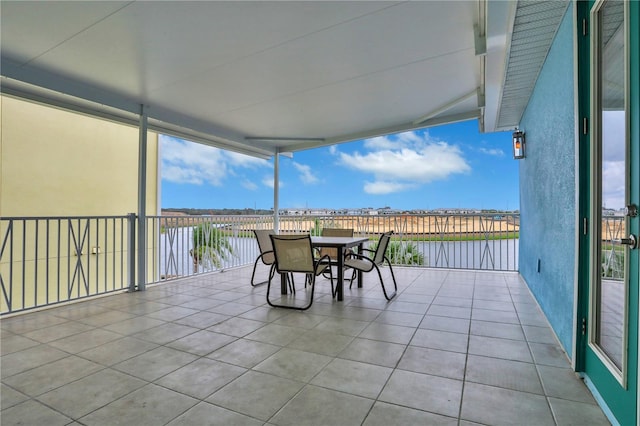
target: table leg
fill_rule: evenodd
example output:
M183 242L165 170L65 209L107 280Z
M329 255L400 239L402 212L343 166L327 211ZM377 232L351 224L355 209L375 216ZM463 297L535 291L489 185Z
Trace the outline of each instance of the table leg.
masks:
M363 275L361 271L357 271L357 284L358 288L362 288L363 286ZM363 252L363 245L361 244L359 245L358 246L358 254L362 254Z
M281 279L281 294L286 295L287 293L287 275L286 273L282 273L281 275L280 273Z
M338 262L337 273L338 274L337 281L337 301L343 301L343 280L344 270L343 272L344 266L344 247L339 247L337 251Z

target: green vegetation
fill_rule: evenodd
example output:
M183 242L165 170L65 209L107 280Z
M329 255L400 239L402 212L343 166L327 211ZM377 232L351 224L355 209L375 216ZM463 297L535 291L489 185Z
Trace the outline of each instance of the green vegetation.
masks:
M411 265L420 266L424 265L424 255L419 252L417 245L410 242L406 242L390 241L388 248L389 257L393 263L405 265Z
M423 254L419 252L417 245L411 242L405 241L404 242L398 241L389 241L389 244L387 248L386 254L390 261L395 264L418 266L423 266L425 263ZM376 251L379 242L375 242L370 249Z
M490 233L486 235L483 233L443 235L432 235L428 234L418 235L412 235L406 234L402 236L402 241L430 242L449 241L453 242L460 241L473 241L494 240L517 239L519 238L519 232L502 232L500 233Z
M186 215L194 216L213 215L237 216L242 215L273 215L273 210L257 209L243 208L245 209L207 209L185 208L163 208L162 213L169 212L182 213Z
M322 233L322 228L323 228L321 219L315 218L313 221L313 226L314 227L309 230L309 234L313 237L318 237L323 234Z
M320 219L315 217L314 221L314 225L310 230L310 235L313 236L321 236L322 234L322 223Z
M222 260L226 260L229 255L233 255L233 250L224 231L211 223L205 223L194 226L192 235L193 249L189 252L193 258L194 268L194 272L198 272L198 266L202 264L205 268L214 269L211 267L220 268L222 264Z
M602 248L602 255L601 259L602 263L601 268L602 277L617 280L623 280L625 275L625 247L613 246L609 244L604 244Z

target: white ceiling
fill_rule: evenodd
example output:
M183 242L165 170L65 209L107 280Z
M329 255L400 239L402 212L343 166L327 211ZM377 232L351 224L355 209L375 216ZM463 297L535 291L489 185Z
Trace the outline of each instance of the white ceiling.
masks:
M266 158L277 151L292 151L477 117L486 130L494 130L515 11L515 2L477 0L392 2L370 1L227 2L117 1L1 1L1 87L5 94L21 96L132 123L136 122L143 104L152 129Z

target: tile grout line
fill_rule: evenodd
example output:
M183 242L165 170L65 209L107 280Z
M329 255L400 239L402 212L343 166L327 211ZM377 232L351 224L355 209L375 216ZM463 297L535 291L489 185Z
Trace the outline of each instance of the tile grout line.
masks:
M474 279L473 288L470 311L469 318L469 324L467 332L467 344L463 374L462 382L462 386L460 398L460 403L458 413L458 425L460 425L462 418L462 414L464 394L466 386L467 378L466 379L468 364L471 332L473 312L473 308L475 300L475 295L477 275L474 273Z
M526 333L520 317L520 314L516 308L511 288L507 282L507 287L509 291L509 295L512 303L514 307L515 312L518 319L519 325L525 339L529 353L533 362L537 376L543 391L546 404L548 408L552 418L556 426L558 425L558 420L556 414L553 409L550 402L549 398L547 394L547 390L543 380L540 372L539 367L530 344L529 339Z
M296 393L296 394L290 397L267 422L284 409L284 407L289 405L293 399L309 386L316 386L325 389L330 390L348 395L352 395L367 399L371 399L373 401L368 410L362 419L361 424L365 423L370 415L373 416L374 408L377 403L384 403L379 399L386 386L389 384L390 379L395 372L402 371L398 369L399 364L409 348L411 341L416 335L420 329L420 324L424 321L428 314L430 309L434 306L435 301L439 294L450 294L444 290L453 289L450 285L455 284L454 281L447 283L446 276L450 276L452 273L448 271L443 279L441 275L437 278L441 281L437 291L428 304L425 312L421 314L422 318L416 326L413 326L413 330L409 339L404 345L402 352L396 361L388 376L375 397L373 398L362 396L358 394L343 390L333 389L330 387L326 388L323 386L315 385L311 385L311 381L320 374L334 360L339 359L338 356L330 355L330 358L327 364L310 379L304 382L299 382L303 385ZM169 348L196 356L193 360L185 364L170 372L168 372L160 377L150 381L129 375L128 373L117 370L110 366L107 366L91 374L95 374L108 370L124 374L139 380L142 380L143 384L140 388L137 388L126 394L129 395L133 392L151 384L178 394L197 400L195 404L184 410L176 415L171 419L166 420L164 424L170 423L198 405L203 402L231 411L234 413L264 422L264 421L256 418L248 414L213 403L206 401L206 399L238 378L243 376L250 371L259 371L252 369L256 366L250 368L239 366L245 369L240 376L236 377L207 396L203 398L195 397L174 389L156 383L168 375L178 370L201 360L213 360L224 364L235 365L226 361L208 358L212 353L240 340L245 340L246 334L243 336L229 336L234 338L233 342L230 342L216 349L212 352L202 355L189 352L185 349ZM460 398L457 421L459 425L463 422L462 418L463 402L465 391L471 392L469 395L473 395L471 389L466 389L468 368L469 368L468 361L470 358L469 350L470 346L471 331L473 322L472 320L473 312L475 306L486 306L478 302L485 299L476 297L477 290L484 289L483 284L493 285L488 282L485 282L477 273L473 277L473 293L471 299L470 316L467 328L466 350ZM245 318L240 316L253 311L257 313L249 319L262 323L262 327L272 324L280 318L272 319L264 315L264 312L258 313L258 310L261 310L265 304L257 305L251 303L247 300L243 302L237 302L237 300L250 296L247 292L239 292L239 283L232 286L229 284L223 283L225 292L232 292L237 293L238 299L222 301L224 303L242 303L253 306L249 311L242 313L236 313L221 321L216 323L217 324L238 318ZM352 340L358 337L368 327L376 323L376 320L385 312L394 312L410 314L415 314L420 312L410 312L414 309L409 309L406 307L407 312L401 310L399 311L392 311L388 309L388 304L385 308L380 309L363 306L358 306L359 309L367 310L371 309L378 311L378 315L370 319L362 320L365 317L361 315L354 317L347 317L335 316L325 309L326 307L331 305L331 303L323 303L322 309L319 312L312 314L325 317L325 321L330 318L341 320L366 321L366 327L355 336L350 336ZM141 303L155 303L154 300L159 300L176 295L190 295L194 292L197 292L197 288L208 286L208 283L197 283L190 286L185 286L181 292L177 286L170 289L172 291L163 291L161 296L160 292L147 300L140 300ZM532 346L532 342L530 342L524 330L525 326L522 322L521 316L517 308L515 312L518 319L519 328L522 333L524 338L527 343L528 352L531 357L536 369L536 374L540 383L542 384L542 380L540 366L535 362L535 358L533 356L533 350L538 346ZM511 305L515 307L516 301L518 299L520 304L519 296L521 290L514 285L510 286L511 279L506 277L501 277L502 282L507 284L507 288ZM203 328L202 323L198 321L198 325L194 327L197 330L185 336L182 336L172 340L172 341L161 344L153 343L158 347L163 347L170 348L167 345L175 341L201 331L209 331L213 333L217 333L227 335L226 333L210 330L208 329L216 325L215 324ZM550 398L547 394L546 388L543 383L543 391L547 404L546 404L552 415L553 421L556 425L558 421L550 405ZM395 406L420 411L427 413L438 414L434 411L430 411L425 408L415 408L409 405L405 405L394 403L388 403ZM34 401L42 404L46 407L64 416L65 418L69 416L37 400L36 397L30 397L23 395L30 401ZM125 305L120 306L114 305L108 307L105 305L108 309L117 311L128 312ZM410 284L402 288L398 294L399 297L405 296L409 293L404 293L409 290ZM118 332L113 332L121 336L114 341L134 336L129 334L122 334L123 329ZM399 317L398 316L397 321L395 317L389 317L388 320L393 322L388 323L390 325L397 325L393 323L404 319ZM384 336L376 334L369 336L368 340L378 341L378 337L383 338ZM178 324L174 321L180 321L187 317L185 317L171 321L162 320L164 324ZM197 312L191 315L197 315L198 312L210 312L205 309L184 307L190 309L196 309ZM120 362L125 362L129 359L133 358L137 356L141 356L154 349L150 349L140 354L136 355ZM88 361L95 362L80 355L63 351L66 352L71 356L76 356L83 359L87 359ZM416 283L420 280L424 282L429 277L425 277L421 279L417 277L413 279L412 283ZM114 324L105 324L100 327L91 326L95 329L99 329L108 330L104 328ZM484 297L483 294L488 296L493 294L491 289L488 293L477 294L479 296ZM275 377L280 377L278 374L274 373L260 372ZM138 313L133 318L139 318L145 316L145 314ZM105 404L108 405L122 398L126 398L126 395ZM375 293L367 293L372 299L375 299ZM71 384L83 379L84 378L80 378L68 383ZM295 327L306 330L308 328L297 325ZM169 305L166 307L179 306L183 307L180 303L177 305ZM526 318L533 319L529 317L527 311L524 312ZM68 321L76 321L69 318L62 318ZM14 333L9 330L6 332L10 334L19 335ZM104 406L95 409L92 413L103 408ZM280 349L287 347L287 345L283 346L278 345ZM410 301L402 300L403 303L410 303ZM415 290L422 289L422 287L417 286ZM398 301L398 297L391 302L392 303ZM239 277L238 282L246 277ZM97 362L98 365L104 366L105 364ZM499 386L496 386L497 389L505 389ZM453 420L454 416L446 416ZM37 342L42 345L46 345L46 343ZM78 333L72 335L63 337L63 338L70 337ZM256 297L262 298L264 296L260 295ZM420 290L415 293L420 295ZM15 391L22 395L23 392ZM492 300L489 296L486 300ZM183 301L182 304L190 302ZM298 381L298 379L289 379L292 380ZM259 302L256 298L255 303ZM467 281L463 280L465 285ZM319 325L316 324L313 329ZM379 340L383 342L388 340ZM112 341L104 343L105 345ZM316 353L313 350L309 352ZM398 309L402 308L401 304ZM259 320L254 318L262 318ZM25 401L24 402L15 405L23 404ZM382 324L388 324L386 323L379 323ZM488 306L487 309L491 309ZM97 317L95 321L98 321ZM9 389L13 389L11 386ZM200 396L203 393L199 393ZM293 408L296 405L292 405ZM355 296L353 299L356 300ZM408 337L409 333L406 334ZM90 414L85 414L85 416Z
M371 413L376 403L383 403L414 409L414 408L393 403L378 400L391 379L394 373L398 370L398 366L405 354L407 350L410 345L411 340L415 337L415 335L420 328L420 325L426 316L430 307L433 303L433 298L423 315L421 320L415 328L411 337L406 344L402 353L398 358L391 372L385 381L385 383L381 386L380 390L376 396L373 403L367 413L362 419L361 426L364 424ZM448 271L447 274L440 285L438 292L441 289L448 274ZM408 286L398 294L395 296L397 297L404 293L409 286ZM415 278L412 283L416 282L422 274ZM374 321L369 322L373 323Z

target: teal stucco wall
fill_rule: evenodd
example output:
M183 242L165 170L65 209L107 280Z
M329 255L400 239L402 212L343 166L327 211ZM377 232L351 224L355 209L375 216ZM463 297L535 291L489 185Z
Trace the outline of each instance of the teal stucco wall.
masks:
M520 127L526 133L526 158L520 161L520 202L521 220L519 262L520 272L543 310L566 352L571 356L573 344L576 218L576 192L574 86L574 71L573 8L569 7L559 28L522 119Z

